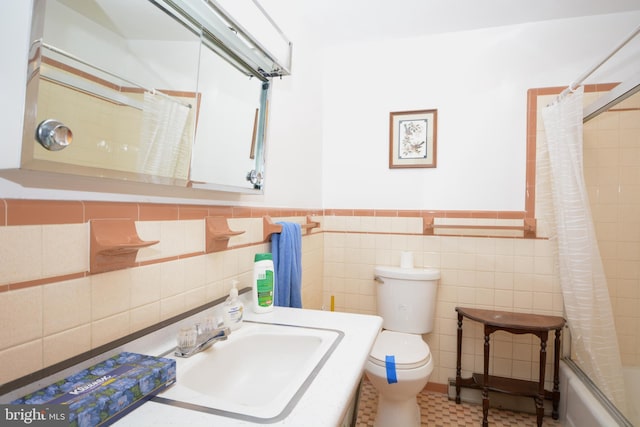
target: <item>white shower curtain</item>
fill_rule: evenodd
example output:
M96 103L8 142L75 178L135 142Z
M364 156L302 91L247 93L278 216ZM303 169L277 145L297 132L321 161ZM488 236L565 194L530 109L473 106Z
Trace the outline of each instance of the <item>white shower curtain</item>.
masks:
M576 362L601 390L623 413L626 409L624 383L617 339L606 279L599 251L583 174L583 86L542 110L546 139L540 147L538 166L540 185L547 185L550 192L547 206L542 206L546 222L549 226L550 238L556 251L556 261L559 271L566 316L572 336L572 352Z
M191 141L186 132L186 126L190 108L164 96L145 91L144 96L140 151L138 159L138 171L148 175L183 179L187 178L191 155Z

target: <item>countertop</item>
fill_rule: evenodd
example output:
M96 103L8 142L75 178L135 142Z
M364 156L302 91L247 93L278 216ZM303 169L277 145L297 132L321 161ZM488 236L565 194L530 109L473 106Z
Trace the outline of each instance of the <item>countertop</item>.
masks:
M330 427L340 425L347 411L352 398L361 380L365 363L371 348L382 325L382 318L376 316L292 308L274 307L273 312L257 314L252 312L250 308L245 309L245 320L252 321L340 330L345 334L340 343L291 412L284 420L268 425L313 426ZM112 425L120 427L133 426L218 426L261 425L255 423L148 401ZM156 339L152 346L147 340L145 354L159 355L167 349L169 338L171 343L175 342L175 333L164 333L160 342ZM180 373L178 369L176 381L180 382ZM138 345L133 351L142 352Z

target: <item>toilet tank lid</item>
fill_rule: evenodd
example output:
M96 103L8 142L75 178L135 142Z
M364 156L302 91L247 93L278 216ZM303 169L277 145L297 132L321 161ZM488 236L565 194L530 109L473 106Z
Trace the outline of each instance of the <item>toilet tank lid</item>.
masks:
M433 268L403 268L391 266L376 266L374 270L375 275L377 276L396 279L413 280L436 280L440 278L440 270Z

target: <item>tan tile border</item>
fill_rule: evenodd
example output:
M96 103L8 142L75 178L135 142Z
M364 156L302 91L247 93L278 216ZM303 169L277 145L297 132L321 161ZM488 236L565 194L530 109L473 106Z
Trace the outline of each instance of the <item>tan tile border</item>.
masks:
M0 199L0 226L45 225L84 223L94 219L131 219L137 221L162 221L202 219L208 216L223 216L227 218L258 218L268 215L275 217L287 217L313 215L322 215L322 209L269 208L259 207L229 206L215 206L184 204L168 204L125 202L93 201L30 200L14 199Z
M0 226L4 226L7 225L6 210L7 212L6 203L7 203L6 200L2 200L2 203L0 203Z
M6 291L22 289L54 283L64 281L72 280L82 278L88 276L90 272L80 272L76 273L63 275L31 280L22 282L18 282L4 285L0 288L0 292L2 292L2 287L7 287Z
M0 220L0 225L16 226L21 225L45 225L83 223L95 219L131 219L137 221L163 221L201 219L207 216L223 216L227 218L260 218L266 215L273 217L303 217L308 215L331 216L360 216L414 218L428 215L441 218L523 219L525 213L521 211L408 210L316 209L308 210L304 209L226 206L219 206L113 202L32 200L0 199L0 217L7 217L3 224Z
M138 204L134 203L116 202L81 202L84 207L84 216L81 222L87 222L93 219L128 219L137 220L139 216Z
M5 225L34 225L67 224L78 223L83 222L84 215L82 202L74 201L31 200L5 199L4 202L6 211L5 213L6 221Z
M339 209L325 209L322 216L362 216L385 217L412 218L420 218L426 215L438 218L463 218L486 219L522 219L526 216L524 211L482 211L444 210L361 210Z

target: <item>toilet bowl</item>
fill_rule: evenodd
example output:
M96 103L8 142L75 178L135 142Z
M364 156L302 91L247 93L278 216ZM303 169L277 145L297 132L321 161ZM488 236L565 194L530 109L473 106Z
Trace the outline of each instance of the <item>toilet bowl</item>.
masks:
M416 397L426 385L433 370L433 362L428 345L423 341L420 335L410 334L391 331L382 331L377 338L369 357L365 365L365 375L379 392L378 405L374 427L381 427L392 426L397 427L420 426L420 411Z
M441 273L436 269L403 268L384 266L377 266L375 270L375 280L377 284L377 303L378 313L383 319L383 330L377 337L365 366L365 374L378 391L378 405L374 427L417 427L421 425L420 409L417 402L417 396L426 385L433 370L434 365L428 345L422 340L422 334L432 332L435 318L435 307L437 283Z

